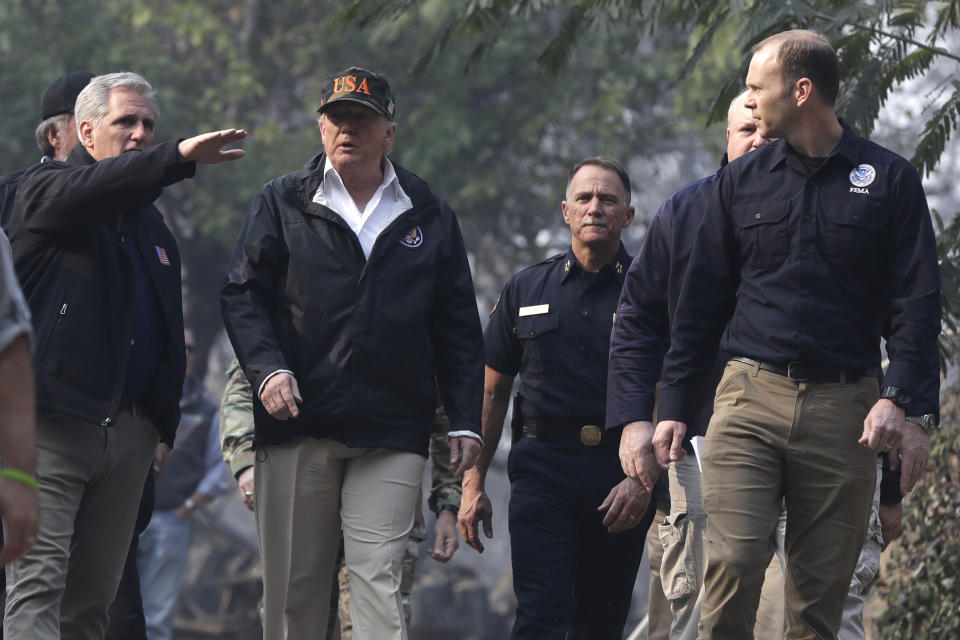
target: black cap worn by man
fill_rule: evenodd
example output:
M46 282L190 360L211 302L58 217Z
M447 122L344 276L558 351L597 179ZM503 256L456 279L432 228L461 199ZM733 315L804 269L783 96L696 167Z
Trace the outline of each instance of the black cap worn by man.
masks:
M46 91L43 97L41 121L56 115L67 113L73 114L77 96L95 75L89 71L80 70L70 72L56 80Z
M73 121L65 123L56 121L46 122L49 118L63 114L73 115L76 99L80 92L95 75L89 71L79 70L70 72L59 78L48 87L42 98L41 121L35 134L38 145L46 159L56 159L57 154L65 157L76 143L76 135L66 131L67 128L74 129ZM13 173L0 177L0 226L6 229L12 213L17 186L26 168ZM52 132L57 141L56 146L50 141Z
M395 117L395 105L393 95L389 85L385 77L360 67L351 67L331 75L325 80L321 96L321 105L317 111L320 115L332 104L339 101L348 101L362 104L371 108L381 115L393 121Z

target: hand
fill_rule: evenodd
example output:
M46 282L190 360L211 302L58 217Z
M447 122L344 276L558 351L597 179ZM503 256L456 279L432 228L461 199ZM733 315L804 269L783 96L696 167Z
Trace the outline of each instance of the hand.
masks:
M5 478L0 478L0 512L3 522L4 543L0 551L0 566L6 565L27 552L35 543L37 531L38 512L36 490L20 482Z
M299 417L298 403L302 403L303 399L300 395L297 382L294 376L285 372L279 372L268 379L260 395L260 399L264 407L273 418L280 420Z
M654 426L652 422L646 421L628 423L623 429L619 447L619 454L622 467L626 476L638 480L651 495L661 471L655 456L652 441L654 433Z
M247 131L240 129L228 129L198 135L181 141L178 146L178 152L184 161L193 161L203 164L213 164L240 159L246 154L243 149L221 150L226 145L244 139L247 135Z
M152 466L155 476L160 476L164 468L170 452L170 447L161 441L156 447Z
M878 453L890 449L891 467L895 468L896 453L892 450L897 448L903 439L905 426L904 410L896 405L890 399L879 399L871 409L864 421L864 430L858 442Z
M475 465L481 449L480 441L475 438L467 436L457 436L450 439L450 465L455 471L455 477L461 478L466 470L470 469Z
M253 497L255 482L255 468L252 464L241 472L237 479L240 496L243 502L249 510L254 511L254 502Z
M192 515L192 511L185 506L181 504L181 505L177 507L173 510L174 514L183 519L187 519Z
M878 510L883 541L883 549L886 549L889 544L898 536L901 526L902 512L902 503L890 505L880 504Z
M686 433L686 423L666 420L658 423L652 442L657 461L662 469L667 469L670 462L676 462L685 456L686 452L681 445Z
M435 544L433 548L428 550L430 557L439 562L444 563L448 562L454 555L459 546L459 542L456 529L457 519L451 511L444 509L439 513L435 527Z
M923 474L928 463L930 452L930 434L926 433L919 425L904 421L903 439L898 446L894 446L890 451L890 467L895 470L899 464L901 468L901 492L904 496L911 492L917 482Z
M638 480L631 478L626 478L613 487L598 509L601 513L606 512L602 523L610 533L617 533L637 526L642 520L651 499L651 495Z
M464 541L479 553L483 553L484 547L480 540L477 522L482 522L484 535L489 539L493 538L492 516L493 512L492 504L484 490L479 485L479 481L476 477L476 472L470 472L464 480L458 519Z

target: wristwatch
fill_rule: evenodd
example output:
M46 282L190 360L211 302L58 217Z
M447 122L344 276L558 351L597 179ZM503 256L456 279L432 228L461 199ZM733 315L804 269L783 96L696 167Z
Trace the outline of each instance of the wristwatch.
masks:
M936 415L932 413L915 416L906 416L904 420L918 425L926 433L931 433L939 428L939 424Z
M880 397L882 399L887 399L891 401L900 408L904 409L911 403L911 397L906 391L899 387L893 386L886 386L881 390Z
M192 513L196 509L196 504L192 497L188 497L184 502L183 505L188 511Z

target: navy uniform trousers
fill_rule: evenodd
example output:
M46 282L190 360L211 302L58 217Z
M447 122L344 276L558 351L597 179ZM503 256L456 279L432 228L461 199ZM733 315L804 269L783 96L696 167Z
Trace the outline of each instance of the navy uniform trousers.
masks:
M638 526L616 534L610 534L602 524L604 515L597 509L612 488L624 478L615 444L588 446L578 443L544 442L524 437L513 444L508 461L511 494L509 513L514 588L518 601L515 623L510 638L520 640L621 640L644 545L645 536L655 512L653 500Z

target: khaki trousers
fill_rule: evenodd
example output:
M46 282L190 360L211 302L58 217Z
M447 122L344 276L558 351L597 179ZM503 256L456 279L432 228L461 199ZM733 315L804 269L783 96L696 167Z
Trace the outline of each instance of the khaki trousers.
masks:
M786 546L787 574L785 589L787 639L835 638L840 624L843 604L865 536L876 476L875 453L858 443L864 418L879 396L876 378L863 378L847 384L797 382L743 363L730 361L719 384L703 457L703 502L707 516L707 566L700 638L706 640L742 640L752 636L764 572L772 556L770 540L785 502L787 514Z
M38 414L36 424L39 527L36 543L28 553L6 567L7 591L3 636L8 639L51 640L104 638L107 622L107 609L115 597L132 536L146 474L150 469L159 434L150 420L121 411L114 426L107 428L59 414Z
M646 540L650 569L648 610L648 625L647 640L668 640L672 617L669 600L665 596L663 583L661 579L661 568L663 559L664 549L658 530L659 525L668 517L669 511L661 508L658 503L658 508L651 526L648 531Z
M401 569L406 541L414 521L425 458L417 454L392 450L351 448L337 441L306 438L291 443L265 446L258 452L255 467L255 513L261 549L264 590L264 640L299 640L320 638L326 628L341 527L351 595L350 610L354 640L406 640L407 632L400 599Z

